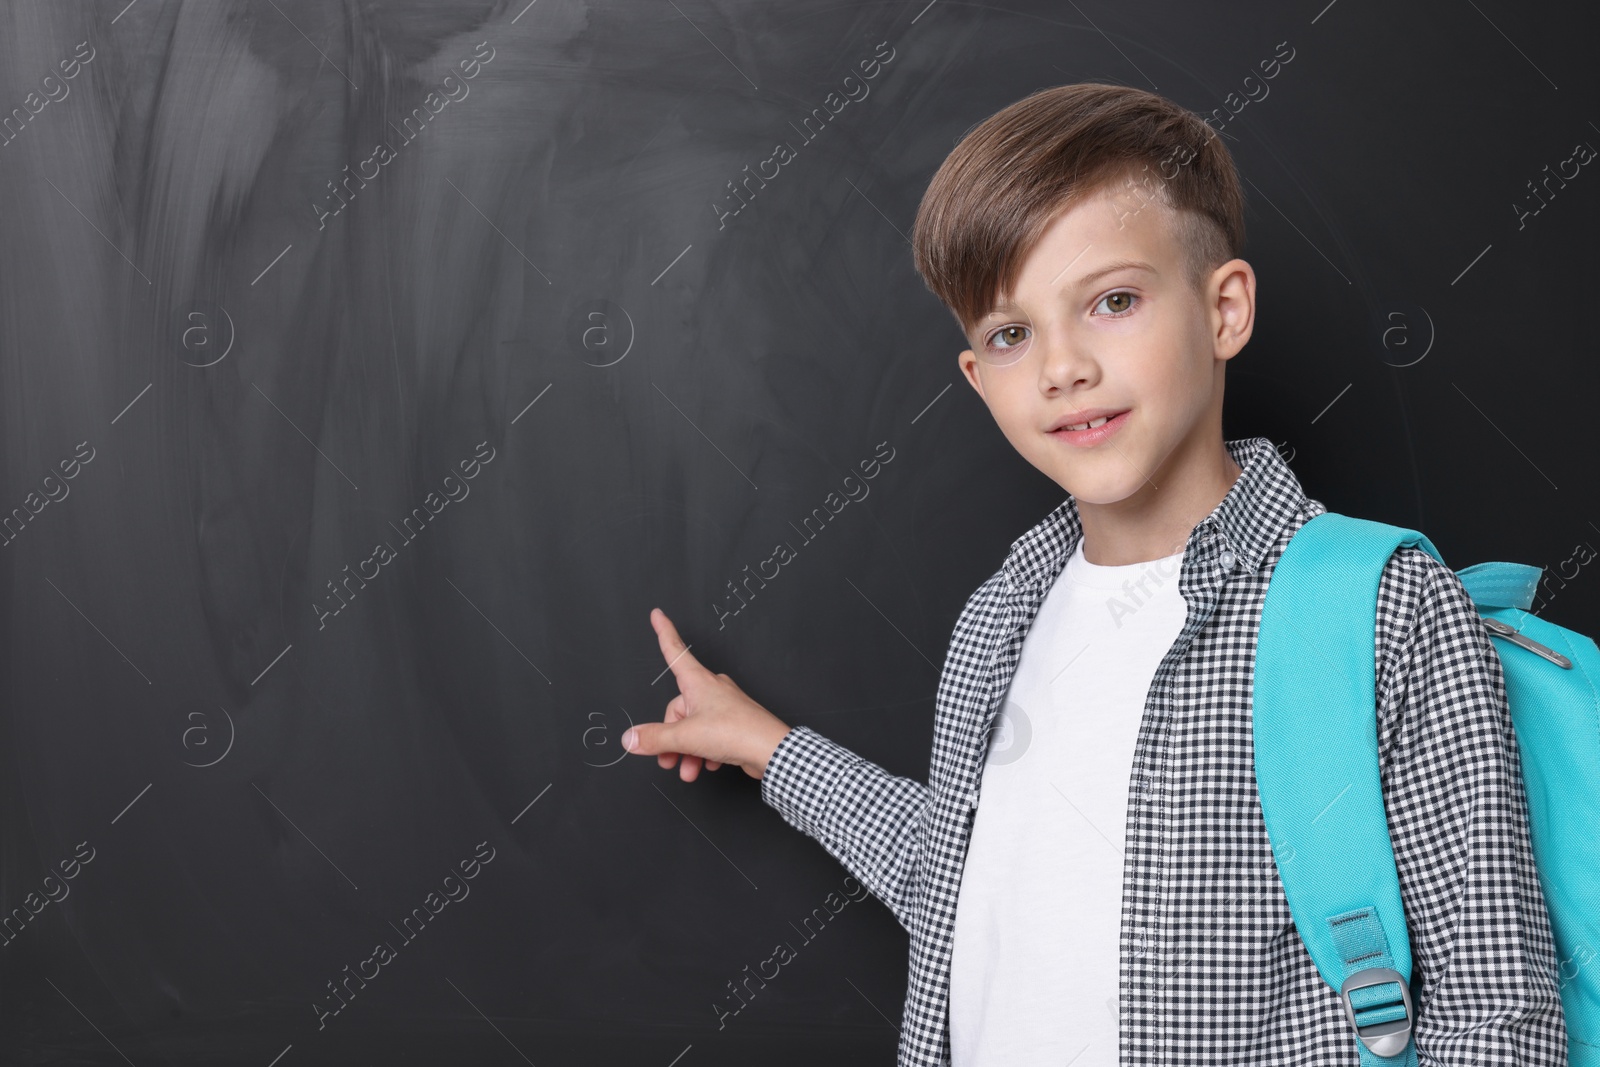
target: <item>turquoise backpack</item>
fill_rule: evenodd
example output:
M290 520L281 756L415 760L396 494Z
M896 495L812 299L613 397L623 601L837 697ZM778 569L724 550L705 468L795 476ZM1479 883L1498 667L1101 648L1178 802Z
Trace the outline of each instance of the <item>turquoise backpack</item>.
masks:
M1254 766L1263 814L1295 925L1322 978L1338 992L1355 1034L1362 1067L1416 1067L1410 943L1380 786L1377 746L1374 648L1378 583L1387 560L1400 545L1414 545L1443 560L1426 536L1416 531L1330 512L1314 517L1296 531L1272 574L1262 613L1253 688ZM1571 1067L1600 1067L1600 976L1592 962L1600 942L1600 790L1600 651L1592 639L1528 613L1543 569L1524 563L1486 562L1455 571L1497 643L1525 783L1531 842L1554 936ZM1317 821L1337 798L1340 816Z

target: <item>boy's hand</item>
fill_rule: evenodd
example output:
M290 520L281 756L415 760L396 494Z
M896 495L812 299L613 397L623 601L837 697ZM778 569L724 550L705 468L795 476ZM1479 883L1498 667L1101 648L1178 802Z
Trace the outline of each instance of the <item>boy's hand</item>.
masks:
M663 723L644 723L623 733L623 748L636 754L657 755L660 767L670 769L681 757L680 778L687 783L696 780L702 765L713 772L724 763L740 766L753 778L762 779L768 760L790 728L749 697L725 674L713 674L691 655L669 618L659 609L651 609L651 621L681 694L667 704Z

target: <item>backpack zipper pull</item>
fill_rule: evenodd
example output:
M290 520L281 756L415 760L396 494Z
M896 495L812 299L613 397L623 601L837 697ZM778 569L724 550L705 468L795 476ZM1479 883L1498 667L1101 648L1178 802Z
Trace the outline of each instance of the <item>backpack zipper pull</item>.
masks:
M1494 634L1502 637L1536 654L1565 669L1572 668L1571 661L1566 657L1522 634L1516 629L1497 619L1480 616L1486 627Z

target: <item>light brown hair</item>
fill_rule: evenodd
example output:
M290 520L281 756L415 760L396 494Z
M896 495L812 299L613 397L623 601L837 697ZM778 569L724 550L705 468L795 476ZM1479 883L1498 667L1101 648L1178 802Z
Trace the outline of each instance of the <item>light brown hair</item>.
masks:
M1244 242L1243 193L1232 157L1216 133L1197 115L1157 94L1135 88L1099 83L1077 83L1042 89L1004 108L969 130L937 170L919 206L912 235L914 265L927 286L952 312L965 333L1012 288L1029 251L1056 216L1075 203L1104 190L1124 189L1129 210L1153 200L1174 219L1191 285L1197 289L1206 272L1239 255Z

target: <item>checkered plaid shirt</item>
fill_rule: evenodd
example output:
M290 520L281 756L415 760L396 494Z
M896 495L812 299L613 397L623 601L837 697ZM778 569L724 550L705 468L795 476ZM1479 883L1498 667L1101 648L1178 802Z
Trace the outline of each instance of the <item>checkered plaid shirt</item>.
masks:
M1252 667L1261 610L1270 575L1295 529L1327 508L1307 496L1268 438L1225 442L1243 471L1217 507L1190 532L1178 583L1189 616L1152 678L1130 773L1120 936L1119 1026L1122 1065L1358 1065L1357 1043L1336 992L1324 983L1296 932L1267 836L1254 779L1251 722ZM1519 752L1509 716L1500 661L1457 575L1419 548L1405 546L1387 563L1379 585L1376 654L1381 779L1412 947L1419 1065L1558 1065L1566 1063L1566 1036L1556 977L1555 950L1530 845ZM949 1064L948 999L954 917L992 719L1010 684L1027 628L1082 533L1072 496L1013 544L1002 568L977 589L958 618L939 684L928 784L891 773L803 725L795 725L771 755L760 794L790 824L814 838L886 904L909 933L909 977L899 1041L899 1067L936 1067Z

